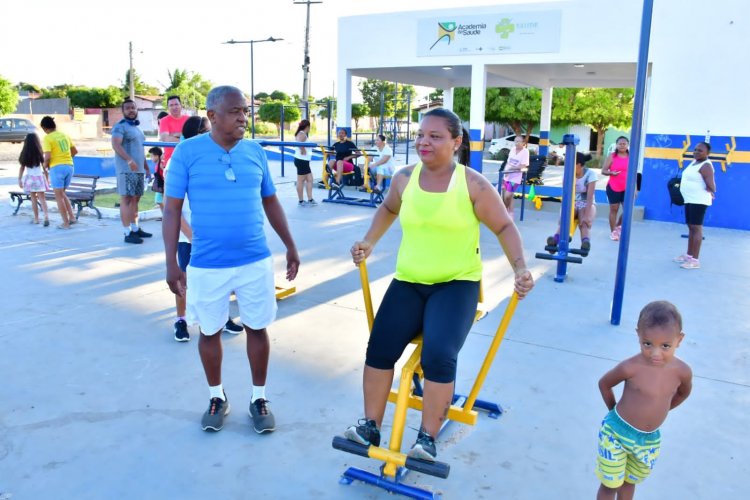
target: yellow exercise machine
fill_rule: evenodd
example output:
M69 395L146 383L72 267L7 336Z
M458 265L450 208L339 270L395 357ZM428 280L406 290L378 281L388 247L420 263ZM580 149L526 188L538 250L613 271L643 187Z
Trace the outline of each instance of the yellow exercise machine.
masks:
M352 467L346 470L342 476L341 483L350 484L354 479L381 487L391 492L419 499L436 498L432 492L400 483L401 479L411 470L447 479L450 471L449 463L431 462L415 459L401 452L401 447L408 408L422 411L422 381L424 377L421 367L422 336L418 335L412 342L416 347L402 369L398 389L392 389L388 401L396 404L391 435L388 448L362 445L340 436L335 437L332 444L334 448L358 455L382 461L381 474L377 475ZM468 396L455 395L447 414L446 424L451 420L474 426L478 418L478 410L486 410L492 418L497 418L504 410L497 404L477 399L482 386L517 306L519 296L514 292L509 301L498 328ZM374 321L374 315L366 265L364 260L359 266L368 325L371 331ZM481 319L487 313L478 309L474 321ZM483 298L480 286L480 304Z
M364 159L363 174L363 191L368 192L369 198L363 198L348 196L343 192L344 185L334 185L331 181L331 177L336 176L328 164L329 157L336 152L331 149L321 145L320 148L323 156L322 179L324 188L328 190L328 196L322 201L328 203L335 203L359 206L366 206L376 208L383 201L383 197L382 193L374 191L372 187L369 165L371 159L368 151L361 149L352 151ZM344 172L344 176L354 175L354 172Z
M289 296L296 292L296 287L294 286L287 287L283 287L276 285L275 288L275 296L278 301Z

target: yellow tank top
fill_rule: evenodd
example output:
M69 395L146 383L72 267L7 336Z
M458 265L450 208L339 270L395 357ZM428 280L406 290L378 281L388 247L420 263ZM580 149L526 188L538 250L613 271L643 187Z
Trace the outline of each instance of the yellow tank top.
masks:
M479 221L474 212L467 185L465 166L457 164L446 192L433 193L422 190L418 184L422 165L420 161L414 168L403 194L399 217L403 235L398 255L395 278L402 281L424 284L434 284L456 280L479 281L483 272L479 247Z

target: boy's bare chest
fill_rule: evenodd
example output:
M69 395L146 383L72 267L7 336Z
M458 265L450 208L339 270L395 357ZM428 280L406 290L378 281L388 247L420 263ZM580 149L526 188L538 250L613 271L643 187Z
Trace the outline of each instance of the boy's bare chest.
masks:
M669 369L647 369L641 371L627 380L625 386L626 390L630 391L643 397L660 399L663 398L671 398L677 390L680 384L679 376L675 370Z

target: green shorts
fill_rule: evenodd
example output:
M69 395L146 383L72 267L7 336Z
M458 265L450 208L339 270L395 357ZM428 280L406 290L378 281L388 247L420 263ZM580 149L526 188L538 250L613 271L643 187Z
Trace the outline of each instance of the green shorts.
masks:
M598 456L596 474L602 484L606 487L614 489L619 488L625 481L632 484L637 484L643 481L650 473L659 455L661 439L660 431L644 432L633 427L620 417L614 408L604 418L599 434Z

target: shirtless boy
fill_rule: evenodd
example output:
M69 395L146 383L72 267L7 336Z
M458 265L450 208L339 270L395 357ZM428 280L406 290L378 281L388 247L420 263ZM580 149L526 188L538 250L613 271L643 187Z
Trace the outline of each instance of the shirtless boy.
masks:
M619 364L600 379L599 386L604 402L610 411L603 420L599 435L598 459L596 473L601 483L597 496L598 500L608 499L627 500L634 498L635 485L643 481L650 473L659 454L660 444L660 427L665 420L669 411L683 402L690 395L692 384L692 372L688 365L675 356L675 351L684 337L681 315L674 305L666 301L654 301L645 306L640 314L637 329L641 352ZM613 388L624 381L624 388L620 400L616 401Z

